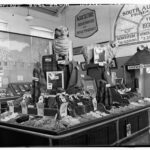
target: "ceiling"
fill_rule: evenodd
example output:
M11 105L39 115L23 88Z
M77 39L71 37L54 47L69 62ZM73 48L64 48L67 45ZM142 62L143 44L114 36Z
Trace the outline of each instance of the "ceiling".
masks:
M54 16L57 16L62 13L67 6L65 5L46 5L42 6L44 5L40 5L38 6L34 6L30 7L30 9L38 11L44 13Z

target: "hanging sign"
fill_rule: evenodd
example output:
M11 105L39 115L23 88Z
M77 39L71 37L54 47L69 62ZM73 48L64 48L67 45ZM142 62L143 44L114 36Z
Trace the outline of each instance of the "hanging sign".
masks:
M98 31L98 28L97 23L95 10L92 10L88 8L81 10L75 17L75 36L81 38L86 38L91 36Z

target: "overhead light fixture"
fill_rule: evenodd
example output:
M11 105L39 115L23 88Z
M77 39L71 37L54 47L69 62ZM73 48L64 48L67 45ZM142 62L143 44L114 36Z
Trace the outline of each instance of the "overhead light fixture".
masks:
M33 15L32 17L29 13L29 7L28 9L28 13L26 17L25 18L26 21L29 21L33 20Z

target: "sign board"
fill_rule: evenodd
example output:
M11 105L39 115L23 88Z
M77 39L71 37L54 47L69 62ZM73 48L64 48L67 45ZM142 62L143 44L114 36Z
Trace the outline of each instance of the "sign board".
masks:
M150 40L150 15L145 15L147 16L143 17L139 26L139 40L142 41Z
M150 64L139 64L141 65L130 66L126 67L129 69L127 70L131 70L143 68L149 68L150 66Z
M150 4L144 5L138 4L140 5L135 4L135 5L128 4L123 6L119 14L115 24L115 33L114 38L117 42L118 40L119 45L127 44L132 43L136 43L142 41L146 41L150 40L150 30L149 32L150 26L150 8Z
M63 71L50 71L52 72L47 72L47 89L52 90L52 89L56 89L60 87L60 88L64 88L64 75Z
M75 16L75 36L81 38L87 38L91 36L98 31L98 28L97 23L95 10L89 9L90 8L86 8L82 10Z

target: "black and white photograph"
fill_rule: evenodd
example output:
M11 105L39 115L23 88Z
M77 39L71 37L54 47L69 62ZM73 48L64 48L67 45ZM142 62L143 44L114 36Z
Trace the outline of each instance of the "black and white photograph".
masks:
M150 147L150 1L120 1L116 0L98 1L77 1L73 0L69 1L56 1L40 0L34 1L32 0L16 1L7 0L0 2L0 148L91 148L89 149L98 148L137 148Z

